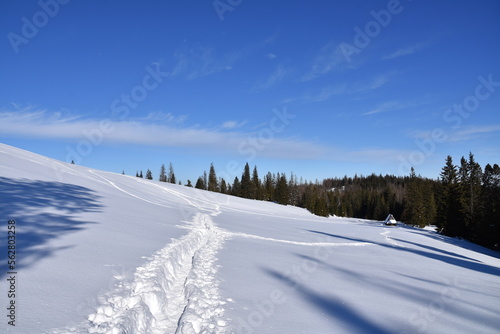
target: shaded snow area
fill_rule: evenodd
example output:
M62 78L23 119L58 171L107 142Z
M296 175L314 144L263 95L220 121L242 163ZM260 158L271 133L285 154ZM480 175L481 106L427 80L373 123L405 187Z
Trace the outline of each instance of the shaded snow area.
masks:
M250 200L71 165L0 144L0 211L2 219L0 230L0 304L5 314L0 324L0 333L106 333L110 334L207 333L497 333L500 326L500 254L467 242L442 236L431 229L415 229L401 225L388 227L381 222L339 217L325 218L312 215L303 209ZM8 325L7 310L11 298L6 295L10 287L7 272L7 222L10 218L16 221L16 267L15 326Z

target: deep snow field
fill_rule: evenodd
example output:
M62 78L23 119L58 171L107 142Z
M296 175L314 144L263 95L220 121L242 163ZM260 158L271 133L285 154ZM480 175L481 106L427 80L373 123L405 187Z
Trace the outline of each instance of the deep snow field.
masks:
M1 333L185 333L498 333L500 329L500 254L467 242L442 236L432 231L403 226L387 227L380 222L348 218L321 218L299 208L245 199L67 164L5 145L0 143L0 277ZM16 244L15 284L9 281L7 230L9 220L15 220ZM15 326L8 325L9 305L15 301ZM12 287L16 297L8 297Z

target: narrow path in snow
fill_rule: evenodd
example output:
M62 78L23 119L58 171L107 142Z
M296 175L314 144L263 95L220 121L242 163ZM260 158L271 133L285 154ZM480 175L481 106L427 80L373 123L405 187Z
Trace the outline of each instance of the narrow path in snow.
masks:
M223 317L223 301L221 301L215 276L217 269L215 265L217 250L222 247L226 234L214 225L209 215L197 213L190 224L191 232L178 240L174 241L154 255L153 259L144 266L137 269L133 282L123 286L109 295L103 305L99 307L96 313L89 316L90 326L89 333L134 333L149 334L180 333L184 334L207 333L225 333L227 324Z
M368 242L339 242L335 243L327 242L304 242L288 240L278 239L266 237L259 236L250 234L235 232L226 232L229 236L234 237L234 236L239 237L255 239L273 242L281 243L298 245L302 246L329 247L352 246L356 247L357 246L363 246L374 245L374 243Z
M380 233L383 237L384 236L385 241L386 241L392 245L392 246L405 248L404 246L398 243L391 237L390 236L391 232L388 228L384 228L384 232Z

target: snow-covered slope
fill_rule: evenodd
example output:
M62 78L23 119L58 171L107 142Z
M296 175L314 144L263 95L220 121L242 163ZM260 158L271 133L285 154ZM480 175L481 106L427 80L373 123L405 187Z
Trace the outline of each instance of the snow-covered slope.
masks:
M416 333L497 333L500 326L500 262L498 254L467 242L443 237L432 231L403 227L387 227L379 222L352 219L315 217L303 209L264 202L254 201L70 165L8 146L0 143L0 241L0 304L5 313L0 325L0 332L23 333ZM10 219L16 222L16 264L13 275L8 274L7 226ZM11 300L15 303L15 327L8 324ZM16 297L8 297L8 291L14 287Z

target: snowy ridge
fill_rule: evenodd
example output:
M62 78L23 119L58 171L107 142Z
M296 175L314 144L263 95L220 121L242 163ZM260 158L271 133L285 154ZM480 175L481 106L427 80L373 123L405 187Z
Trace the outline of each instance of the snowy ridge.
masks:
M225 236L213 223L209 215L197 213L190 224L191 232L185 236L156 253L151 261L144 266L137 269L134 281L121 287L106 298L106 302L98 308L97 312L89 316L90 326L88 333L106 333L110 334L127 333L152 333L224 333L226 322L222 319L224 302L220 300L215 274L217 270L214 265L217 251L223 244Z

